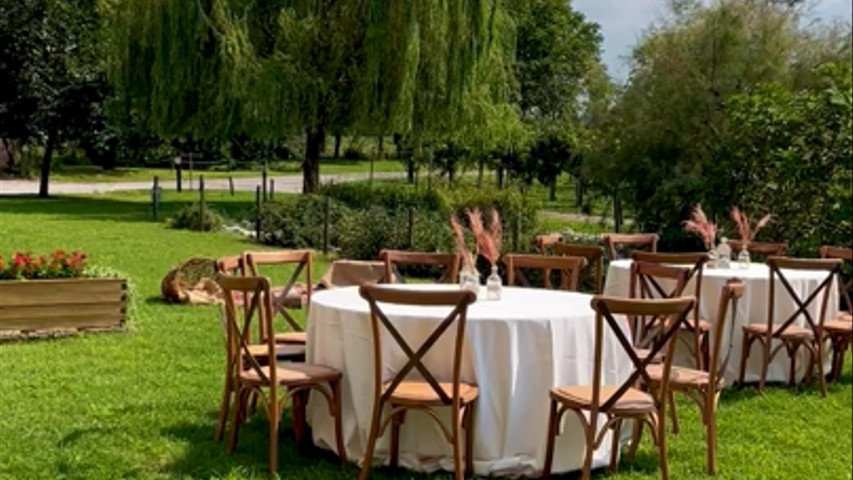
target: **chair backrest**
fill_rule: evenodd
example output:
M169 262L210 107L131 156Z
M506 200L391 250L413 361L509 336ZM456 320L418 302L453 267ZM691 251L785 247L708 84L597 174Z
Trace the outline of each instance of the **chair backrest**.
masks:
M375 261L362 261L341 259L333 262L318 282L318 286L324 288L337 288L351 286L359 286L367 284L382 282L385 275L385 266L383 262Z
M558 234L546 234L542 235L537 235L535 238L535 242L536 250L541 254L546 254L549 247L553 247L563 242L562 235Z
M559 270L561 279L559 289L569 291L576 291L578 284L580 273L584 268L586 261L580 257L537 255L517 254L505 254L502 259L507 271L507 285L531 286L530 282L524 275L521 270L525 269L541 271L545 288L552 288L550 277L551 270Z
M849 248L836 247L832 246L822 246L820 250L820 257L827 259L840 259L845 262L853 262L853 249ZM844 302L848 313L853 314L853 302L851 302L851 291L853 291L853 277L845 283L840 277L838 283L840 292L840 297Z
M241 277L222 275L216 281L225 294L226 338L226 355L229 371L238 372L245 370L254 371L264 383L270 386L270 398L277 398L276 359L274 338L270 334L263 342L267 348L268 370L264 368L249 351L249 346L255 342L252 337L252 322L257 321L265 326L259 330L273 331L272 300L269 281L261 277ZM249 299L249 304L244 307L242 318L238 317L234 297L237 293Z
M216 273L220 275L239 276L245 276L246 272L243 256L239 255L234 256L220 257L215 262Z
M731 351L733 350L732 341L733 335L737 327L738 301L742 298L744 291L744 282L739 279L733 278L728 280L721 290L716 319L713 329L713 343L711 347L709 369L708 367L710 385L715 385L723 379ZM731 312L729 326L728 346L725 358L721 360L722 346L725 342L723 337L725 332L726 320L729 311Z
M646 252L634 252L632 255L633 260L648 263L653 263L661 265L681 266L687 267L688 275L685 282L685 286L691 280L695 280L695 284L693 295L696 296L696 304L694 310L694 318L698 319L700 315L700 309L703 274L705 266L708 260L708 254L703 252L693 253L668 253ZM653 279L654 275L652 272L651 276Z
M747 245L747 251L752 254L758 254L768 256L781 256L785 254L787 250L787 245L784 243L749 242L748 242ZM727 242L731 249L732 253L735 257L743 250L743 242L739 240L731 240L730 238Z
M656 252L659 238L657 234L610 234L603 237L607 252L611 260L615 260L619 258L617 247L632 247L632 249L644 249L651 252Z
M582 257L586 260L586 264L581 273L583 277L590 269L594 269L594 276L595 280L594 293L599 294L603 292L603 278L604 268L603 264L604 250L602 247L590 245L583 245L558 243L554 245L554 254L560 256Z
M459 259L457 255L452 253L430 252L414 252L394 250L382 250L380 253L380 260L384 262L385 270L385 274L382 280L383 283L391 283L395 277L405 282L404 276L400 275L396 268L397 265L408 265L435 266L444 267L444 271L443 275L439 281L441 283L454 283L457 281L459 269Z
M594 356L592 387L591 421L594 422L599 411L607 412L641 378L647 386L652 384L647 368L657 354L666 349L664 360L661 387L650 391L660 412L663 413L669 387L669 380L675 344L675 338L681 326L685 325L687 315L694 305L696 299L692 296L669 299L657 300L627 299L603 296L595 296L592 300L592 307L596 312ZM613 394L609 396L605 402L601 403L601 381L604 326L606 324L634 365L634 370L627 380L621 383ZM654 316L662 319L663 331L650 347L650 354L641 360L614 315L637 316Z
M244 252L243 257L249 275L257 277L261 275L259 271L261 266L272 266L295 265L293 272L281 291L273 300L273 316L279 312L288 324L297 332L303 329L286 308L286 302L289 293L296 283L300 275L304 270L304 275L307 300L306 307L310 305L312 290L312 265L313 253L309 250L292 250L290 251L260 252Z
M377 285L365 285L360 288L360 295L369 303L371 315L371 324L374 352L375 400L387 401L398 387L413 370L417 370L421 376L431 387L445 405L458 405L462 356L468 306L477 300L474 292L458 290L442 291L428 290L422 291L403 289ZM386 315L378 303L394 304L421 307L453 307L446 319L441 321L421 345L415 351L406 341ZM452 369L452 395L448 396L433 373L427 369L422 360L443 334L456 323L456 333L453 350ZM395 373L387 388L384 388L382 349L382 330L387 331L390 336L402 350L408 359L405 365Z
M689 271L681 267L664 265L660 264L640 261L634 261L631 266L629 290L629 298L643 300L676 298L681 296L689 277ZM650 316L628 316L636 347L646 348L650 342L660 334L662 326L660 317ZM668 289L662 284L662 280L674 283L672 288ZM695 309L695 300L692 305Z
M766 262L770 270L769 279L770 288L767 327L768 334L778 338L800 315L805 316L807 325L814 333L816 339L822 338L823 325L825 320L832 281L836 276L840 282L840 274L843 263L842 259L804 259L770 256ZM793 288L783 270L818 270L826 272L826 277L810 292L805 293L805 299ZM777 276L788 297L793 300L796 306L794 313L774 329L774 324L776 297L776 280ZM808 309L809 305L820 296L822 296L818 319L814 319Z

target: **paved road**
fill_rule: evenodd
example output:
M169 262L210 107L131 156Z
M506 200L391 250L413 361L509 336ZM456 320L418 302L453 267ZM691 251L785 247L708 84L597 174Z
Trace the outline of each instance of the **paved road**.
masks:
M119 182L67 183L51 182L49 190L51 194L85 194L132 190L146 190L151 188L153 182ZM33 195L38 194L38 180L0 180L0 195ZM302 175L288 175L270 177L275 182L275 191L281 193L299 193L302 189ZM325 183L332 182L338 183L350 181L365 180L369 178L369 173L350 173L348 174L335 174L321 175L321 182ZM235 190L244 191L254 191L261 182L261 177L234 177L234 184ZM226 190L230 187L227 178L205 179L205 189ZM373 178L378 179L404 178L406 172L376 172ZM160 184L165 189L174 190L176 186L174 181L165 181ZM184 188L188 188L188 182L184 181ZM194 180L193 186L197 185Z

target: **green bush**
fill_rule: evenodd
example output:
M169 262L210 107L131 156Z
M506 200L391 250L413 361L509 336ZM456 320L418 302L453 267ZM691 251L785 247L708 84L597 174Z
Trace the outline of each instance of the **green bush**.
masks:
M352 147L347 147L343 153L343 158L350 160L361 160L366 158L366 156L363 152L356 148Z
M203 218L199 204L195 203L194 204L186 206L178 210L169 220L169 227L177 229L184 229L200 231L208 231L219 230L224 224L224 219L222 215L208 206L205 206Z
M381 249L395 249L433 252L438 251L451 251L453 243L448 217L440 212L412 209L412 234L410 239L409 232L409 208L388 209L377 206L365 209L357 210L342 219L339 226L338 246L342 255L348 258L368 260L377 258Z
M268 244L291 248L322 248L323 242L325 211L325 198L318 195L301 195L294 197L287 197L283 200L265 203L261 210L261 242ZM350 214L349 209L337 201L329 200L329 241L331 245L337 245L339 227L342 218Z
M330 185L323 188L321 193L341 202L351 208L362 209L379 206L394 210L403 207L413 207L427 210L446 211L449 207L437 189L429 190L422 187L418 188L414 185L393 181L386 182L352 182Z

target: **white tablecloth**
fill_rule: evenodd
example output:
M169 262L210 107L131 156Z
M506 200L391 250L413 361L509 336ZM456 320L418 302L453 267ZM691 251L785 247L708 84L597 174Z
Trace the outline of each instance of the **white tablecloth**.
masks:
M767 323L769 295L769 269L765 264L752 263L748 269L740 269L735 265L728 269L704 268L700 305L702 318L714 324L717 318L720 292L728 279L736 277L744 280L744 295L738 306L737 323L733 332L726 328L723 333L724 343L721 357L725 359L725 353L729 351L730 355L725 374L727 385L737 380L741 358L743 333L742 326L751 323ZM604 291L606 295L625 297L629 295L631 260L618 260L610 263ZM826 278L827 272L806 270L784 270L783 272L791 285L803 301ZM796 305L785 289L781 281L776 278L775 323L783 323L796 309ZM788 381L789 363L787 352L783 350L776 355L768 370L768 381ZM759 381L762 351L759 342L754 342L748 359L745 381L750 382ZM827 309L827 319L832 319L837 315L838 299L838 287L832 284ZM806 370L807 352L801 348L797 360L797 378L802 380ZM679 342L679 351L673 362L693 366L687 355L683 343ZM811 314L817 322L822 298L818 297L808 306ZM685 287L684 294L693 294L695 290L695 278ZM800 326L807 326L806 318L802 315L794 322ZM827 360L825 367L828 374L830 364Z
M589 384L593 365L594 313L590 305L591 296L585 294L505 287L501 301L479 300L469 308L462 374L463 381L477 383L480 392L474 420L474 463L476 473L482 475L539 475L543 466L549 402L548 392L553 386ZM368 305L353 287L319 292L313 296L309 317L307 361L339 368L343 373L343 427L348 458L359 463L364 452L373 405L373 356ZM420 471L452 470L452 452L435 423L423 414L411 412L401 430L400 466ZM383 309L413 349L417 349L451 309L384 305ZM576 416L567 413L564 423L567 429L557 438L554 471L578 470L582 466L583 438ZM611 333L604 340L603 381L616 383L627 378L632 370L630 361ZM316 445L333 450L334 440L332 422L323 399L311 397L308 415ZM426 366L442 381L450 381L453 333L446 332L425 359ZM406 357L384 331L383 352L387 380L405 363ZM388 464L388 433L377 444L375 465ZM596 453L596 466L606 465L610 443L608 439ZM419 285L404 288L459 288ZM449 422L449 408L440 408L440 412Z

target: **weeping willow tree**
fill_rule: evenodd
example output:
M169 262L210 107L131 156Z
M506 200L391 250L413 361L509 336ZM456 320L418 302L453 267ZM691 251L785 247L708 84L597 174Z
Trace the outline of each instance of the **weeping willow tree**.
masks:
M513 48L501 39L511 30L502 0L446 0L440 1L396 0L112 0L104 6L109 22L109 73L126 110L138 112L152 130L165 137L228 138L239 135L264 141L304 132L306 140L303 165L304 191L311 192L318 186L320 154L327 132L346 130L367 134L410 133L416 140L435 133L454 131L466 115L482 70L494 60L496 49ZM505 82L506 77L496 77L494 81ZM500 102L500 95L487 98Z

